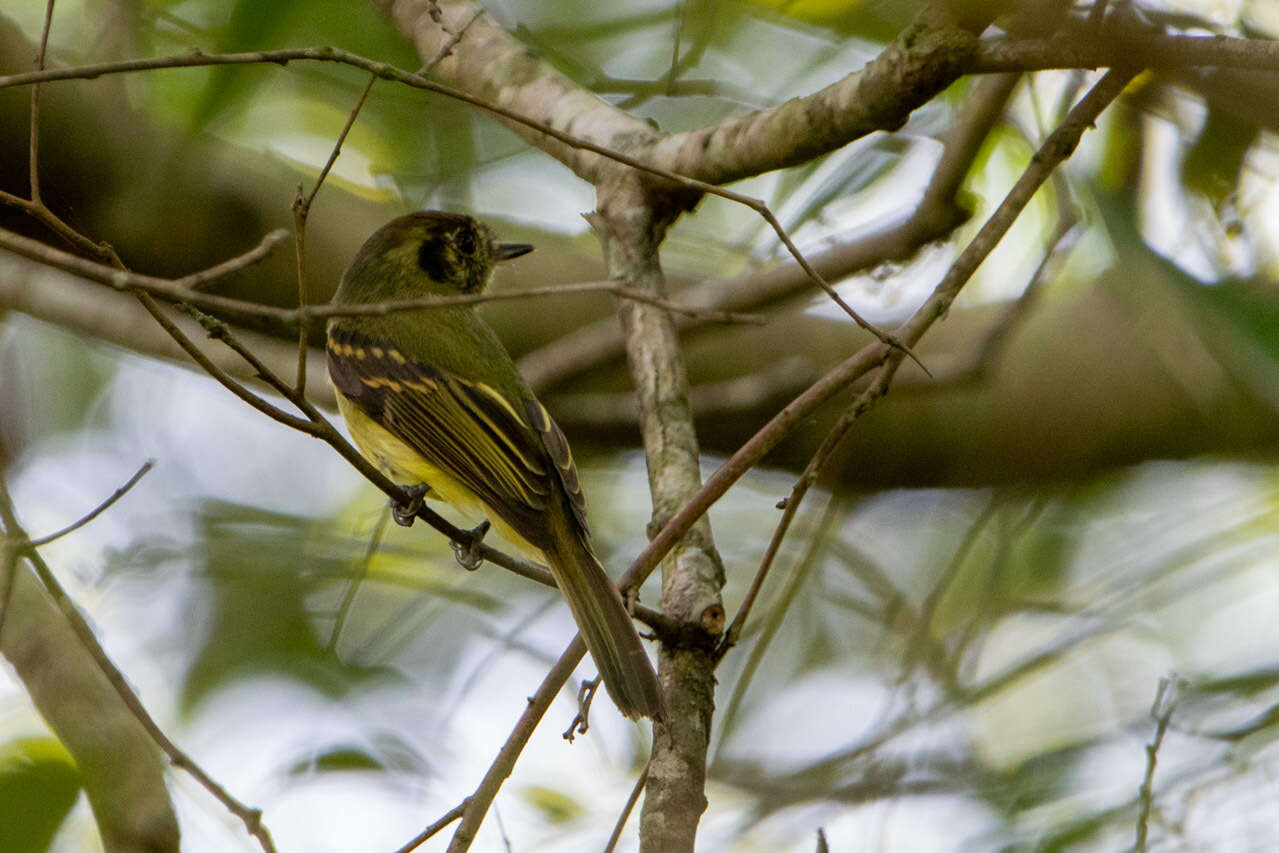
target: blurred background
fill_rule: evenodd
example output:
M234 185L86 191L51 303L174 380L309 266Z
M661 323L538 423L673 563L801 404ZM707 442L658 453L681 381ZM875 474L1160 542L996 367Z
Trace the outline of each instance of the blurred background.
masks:
M1233 70L1143 74L1036 200L917 351L936 378L904 368L889 396L860 426L803 510L744 636L720 669L703 850L814 850L820 827L832 850L1129 850L1143 821L1154 850L1264 850L1279 847L1273 738L1279 731L1279 192L1279 76ZM0 253L0 462L24 527L38 537L83 516L152 458L157 465L115 508L42 551L161 726L235 795L262 810L281 851L394 850L471 791L573 627L556 595L491 566L467 574L434 532L385 526L384 499L326 447L264 419L178 358L130 298ZM48 206L143 273L180 276L249 249L272 227L289 227L296 185L312 185L366 80L351 68L300 65L157 71L42 87L41 187ZM810 163L733 186L767 201L802 249L839 272L841 294L877 324L909 317L1096 74L1062 70L991 82L965 78L918 111L898 133L878 133ZM669 131L687 130L818 90L874 58L920 11L909 1L507 2L485 5L519 40L578 83ZM484 116L445 99L378 82L310 214L307 263L309 299L324 301L364 237L394 215L424 207L470 211L538 251L502 271L499 289L601 278L598 246L581 214L595 205L591 187ZM863 338L789 269L773 231L748 209L710 197L672 229L661 256L675 292L733 294L736 307L768 314L766 326L688 325L685 336L706 473ZM646 475L609 297L568 295L483 309L575 445L601 556L616 574L642 548L650 512ZM54 10L49 62L72 65L125 57L331 44L412 70L423 61L372 5L335 0L61 0ZM598 703L589 734L570 746L560 736L575 712L574 682L550 711L483 826L477 850L600 850L647 755L647 733ZM93 850L99 844L74 766L7 667L0 671L0 850ZM842 406L818 414L711 510L731 617L759 563L783 497ZM1279 9L1271 0L1140 2L1113 5L1173 32L1279 37ZM256 850L240 824L182 772L168 774L187 851ZM0 89L0 188L26 196L29 93ZM29 69L41 34L44 0L8 0L0 14L0 74ZM217 292L287 306L297 300L290 246L218 286ZM961 127L977 129L970 169L925 224L926 191ZM286 330L260 325L247 340L286 366L295 350ZM1157 695L1165 723L1150 809L1141 803ZM54 242L32 218L0 206L0 226ZM338 617L350 580L363 574L351 607Z

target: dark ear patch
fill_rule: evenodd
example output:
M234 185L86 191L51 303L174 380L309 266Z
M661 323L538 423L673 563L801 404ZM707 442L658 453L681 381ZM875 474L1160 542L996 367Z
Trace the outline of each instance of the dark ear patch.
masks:
M448 265L446 255L447 249L441 241L427 239L420 245L418 253L418 263L423 272L434 281L442 283L448 281Z
M477 247L476 236L474 230L468 226L458 230L456 238L456 244L461 252L465 255L470 256L475 254Z

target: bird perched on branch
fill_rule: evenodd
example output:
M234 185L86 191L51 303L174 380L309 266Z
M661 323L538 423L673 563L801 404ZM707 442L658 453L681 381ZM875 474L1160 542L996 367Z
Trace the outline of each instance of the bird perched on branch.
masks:
M655 673L617 590L592 550L577 471L566 438L531 392L492 329L468 305L330 319L327 331L327 364L340 409L361 452L393 480L451 504L469 518L485 519L526 556L549 564L614 703L626 717L655 716L661 707ZM400 217L379 229L367 240L344 275L333 303L360 305L438 295L479 293L487 286L496 264L529 253L531 245L499 242L488 227L468 216L429 210ZM396 521L411 525L417 506L397 507Z

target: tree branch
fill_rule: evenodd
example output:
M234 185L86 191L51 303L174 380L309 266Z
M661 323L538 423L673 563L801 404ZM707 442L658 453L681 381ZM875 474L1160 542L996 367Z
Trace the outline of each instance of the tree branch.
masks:
M46 594L71 629L78 644L89 654L100 674L136 722L145 731L146 747L158 746L175 766L188 772L226 808L241 820L266 853L273 853L274 849L270 834L262 822L260 810L248 807L235 798L171 740L150 715L123 675L107 655L88 624L20 525L4 484L0 480L0 517L6 538L21 542L23 555ZM100 808L110 810L112 801L118 799L121 778L130 779L134 784L145 785L145 780L119 774L119 742L111 741L108 753L93 755L103 747L93 743L103 735L85 733L88 760L100 767L105 754L108 766L100 768L109 778L109 785L104 790L105 804L95 803L95 813L102 822ZM68 699L74 699L76 706L60 717L64 725L58 733L74 743L79 738L86 720L98 720L100 715L79 706L89 700L99 712L103 708L92 700L94 690L79 684ZM157 848L143 844L144 849L172 849L176 847L177 826L172 816L165 791L163 801L144 813L130 817L144 822L153 831L173 836L166 844ZM40 673L46 676L61 671L51 667L43 654L31 659L40 649L11 646L12 640L5 643L5 652L19 667L19 661L32 660ZM7 617L11 621L38 617L41 597L28 597ZM32 670L24 680L34 697L40 694L37 671ZM137 755L137 738L116 728L116 732L134 742ZM114 824L108 815L107 825L101 827L106 835ZM18 637L20 633L11 626L7 636ZM27 573L19 573L15 581L21 585ZM165 789L161 778L158 789Z
M981 145L1000 117L1018 79L1016 75L995 75L977 87L942 140L943 151L918 206L907 218L866 235L843 241L808 256L810 264L821 276L833 281L884 262L906 260L925 244L945 237L968 218L954 200ZM558 338L519 360L521 372L535 389L554 386L624 354L622 331L610 316ZM754 311L802 292L811 281L799 263L791 259L772 268L727 279L708 279L683 290L678 297L685 304L717 306L732 311ZM695 318L676 317L676 327L683 333L706 327L706 323Z
M701 308L622 286L613 281L581 282L518 290L426 297L361 305L302 305L295 309L288 309L202 292L210 283L258 262L289 236L282 230L272 231L252 250L208 269L178 279L166 279L141 274L85 259L16 233L0 229L0 247L26 258L117 290L134 292L141 291L168 301L190 304L203 310L241 319L270 319L287 326L303 326L315 321L340 316L383 316L391 313L480 304L487 302L599 292L610 293L622 299L638 301L708 322L760 325L766 321L762 316Z

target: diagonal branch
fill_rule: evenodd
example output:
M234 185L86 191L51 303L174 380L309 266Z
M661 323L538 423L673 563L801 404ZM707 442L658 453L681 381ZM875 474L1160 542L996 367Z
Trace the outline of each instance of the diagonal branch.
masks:
M885 262L909 259L922 245L944 238L968 218L955 199L984 140L1003 114L1004 108L1018 79L1017 75L993 75L976 87L942 141L943 151L918 205L908 217L862 236L841 241L808 257L813 268L822 276L832 281ZM559 338L519 359L521 372L534 388L545 389L587 372L625 352L622 333L613 317L606 317ZM713 306L736 311L756 310L802 292L811 279L794 259L769 269L752 272L729 279L709 279L684 289L678 296L682 303ZM683 333L703 328L708 320L683 316L674 318L677 328Z
M956 295L1011 226L1025 206L1058 165L1073 153L1084 131L1121 92L1136 72L1124 70L1108 72L1069 114L1065 120L1046 140L1004 200L948 271L924 306L899 330L908 341L916 342ZM797 481L785 503L785 510L741 607L718 650L720 657L735 643L800 503L857 420L885 394L902 358L898 351L887 356L876 378L831 429Z
M126 482L92 510L74 522L50 534L30 541L30 547L39 547L61 538L87 525L112 506L133 488L154 466L156 460L147 460Z
M70 626L79 642L89 654L116 694L132 715L175 766L189 773L226 808L243 822L248 832L255 837L265 853L274 853L275 848L269 832L263 823L261 810L246 805L234 797L164 733L97 640L94 632L22 528L4 484L0 481L0 517L6 539L22 542L22 555L30 566L57 608Z

